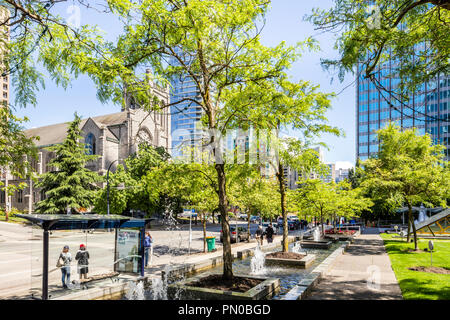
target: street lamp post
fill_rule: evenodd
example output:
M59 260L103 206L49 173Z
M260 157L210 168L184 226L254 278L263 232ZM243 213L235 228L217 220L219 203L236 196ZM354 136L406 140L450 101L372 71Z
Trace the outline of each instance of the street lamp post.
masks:
M109 174L111 167L115 162L119 161L119 159L117 159L112 162L111 163L108 168L107 173L107 215L111 214L110 213L110 209L109 194L110 189L109 188Z

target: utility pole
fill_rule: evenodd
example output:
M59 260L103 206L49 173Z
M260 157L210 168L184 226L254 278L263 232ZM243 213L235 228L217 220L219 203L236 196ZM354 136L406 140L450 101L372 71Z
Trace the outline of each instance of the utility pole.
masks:
M10 209L10 199L8 189L9 184L8 177L8 167L5 167L4 171L5 177L5 185L4 189L5 195L5 209L6 221L8 220Z
M32 176L30 173L29 186L29 203L28 214L32 214L33 208L33 183Z
M107 173L107 215L111 214L110 213L110 209L109 194L110 189L109 188L109 173L112 166L115 162L119 161L119 159L117 159L112 162L111 163L108 168Z

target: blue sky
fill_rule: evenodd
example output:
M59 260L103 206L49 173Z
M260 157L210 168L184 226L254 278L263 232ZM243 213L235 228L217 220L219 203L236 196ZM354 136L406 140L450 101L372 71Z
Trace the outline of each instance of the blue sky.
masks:
M332 109L328 113L329 123L344 130L346 137L336 137L329 135L322 136L320 140L328 145L331 150L324 150L324 160L328 162L347 161L355 163L355 88L353 75L348 75L342 84L336 77L332 83L333 75L328 71L323 70L320 64L320 58L327 57L336 57L337 53L333 48L335 39L332 34L319 34L310 23L303 21L303 16L310 13L312 8L317 6L326 8L332 5L332 0L309 1L287 0L275 0L267 17L266 25L262 35L263 44L274 45L283 40L292 45L313 35L319 43L321 48L321 52L307 53L299 61L295 63L290 71L293 80L308 80L315 84L319 84L323 92L332 92L339 93L346 86L351 85L332 100ZM75 111L83 117L95 116L120 111L120 107L111 104L107 105L101 103L97 100L95 86L87 76L82 76L73 82L70 88L66 90L57 87L48 79L45 90L38 92L38 106L17 110L18 116L26 116L31 120L24 126L28 128L37 127L62 122L71 121ZM110 36L114 36L120 31L120 27L111 17L82 9L81 14L81 24L87 23L96 24ZM62 17L70 17L67 9L71 2L58 5Z

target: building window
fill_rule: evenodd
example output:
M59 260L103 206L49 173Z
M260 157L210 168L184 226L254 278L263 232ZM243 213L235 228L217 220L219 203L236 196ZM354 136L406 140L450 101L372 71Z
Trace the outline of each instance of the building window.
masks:
M21 190L20 189L17 193L17 201L18 203L22 203L23 201L23 191Z
M42 201L46 199L46 195L44 190L41 190L40 193L40 200Z
M86 136L85 140L86 148L86 154L89 155L95 155L96 153L96 142L95 136L91 133L90 133Z
M0 203L3 203L1 204L5 203L6 199L6 195L5 190L0 190Z

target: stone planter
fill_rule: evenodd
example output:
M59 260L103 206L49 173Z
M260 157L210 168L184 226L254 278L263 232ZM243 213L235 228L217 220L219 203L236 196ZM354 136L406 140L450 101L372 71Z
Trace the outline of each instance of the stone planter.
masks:
M169 299L198 300L264 300L269 299L275 295L280 289L280 282L278 278L270 278L250 275L236 274L233 276L248 278L265 280L246 292L234 292L193 286L192 284L205 277L215 274L220 274L218 273L203 273L203 274L195 276L185 280L168 285L168 295Z
M269 258L266 254L265 263L267 265L282 265L299 268L306 268L310 266L314 261L316 257L314 254L309 254L299 260L297 259L274 258Z
M328 249L331 247L332 243L332 241L326 240L321 240L317 241L311 240L304 240L300 242L302 248L319 249Z

